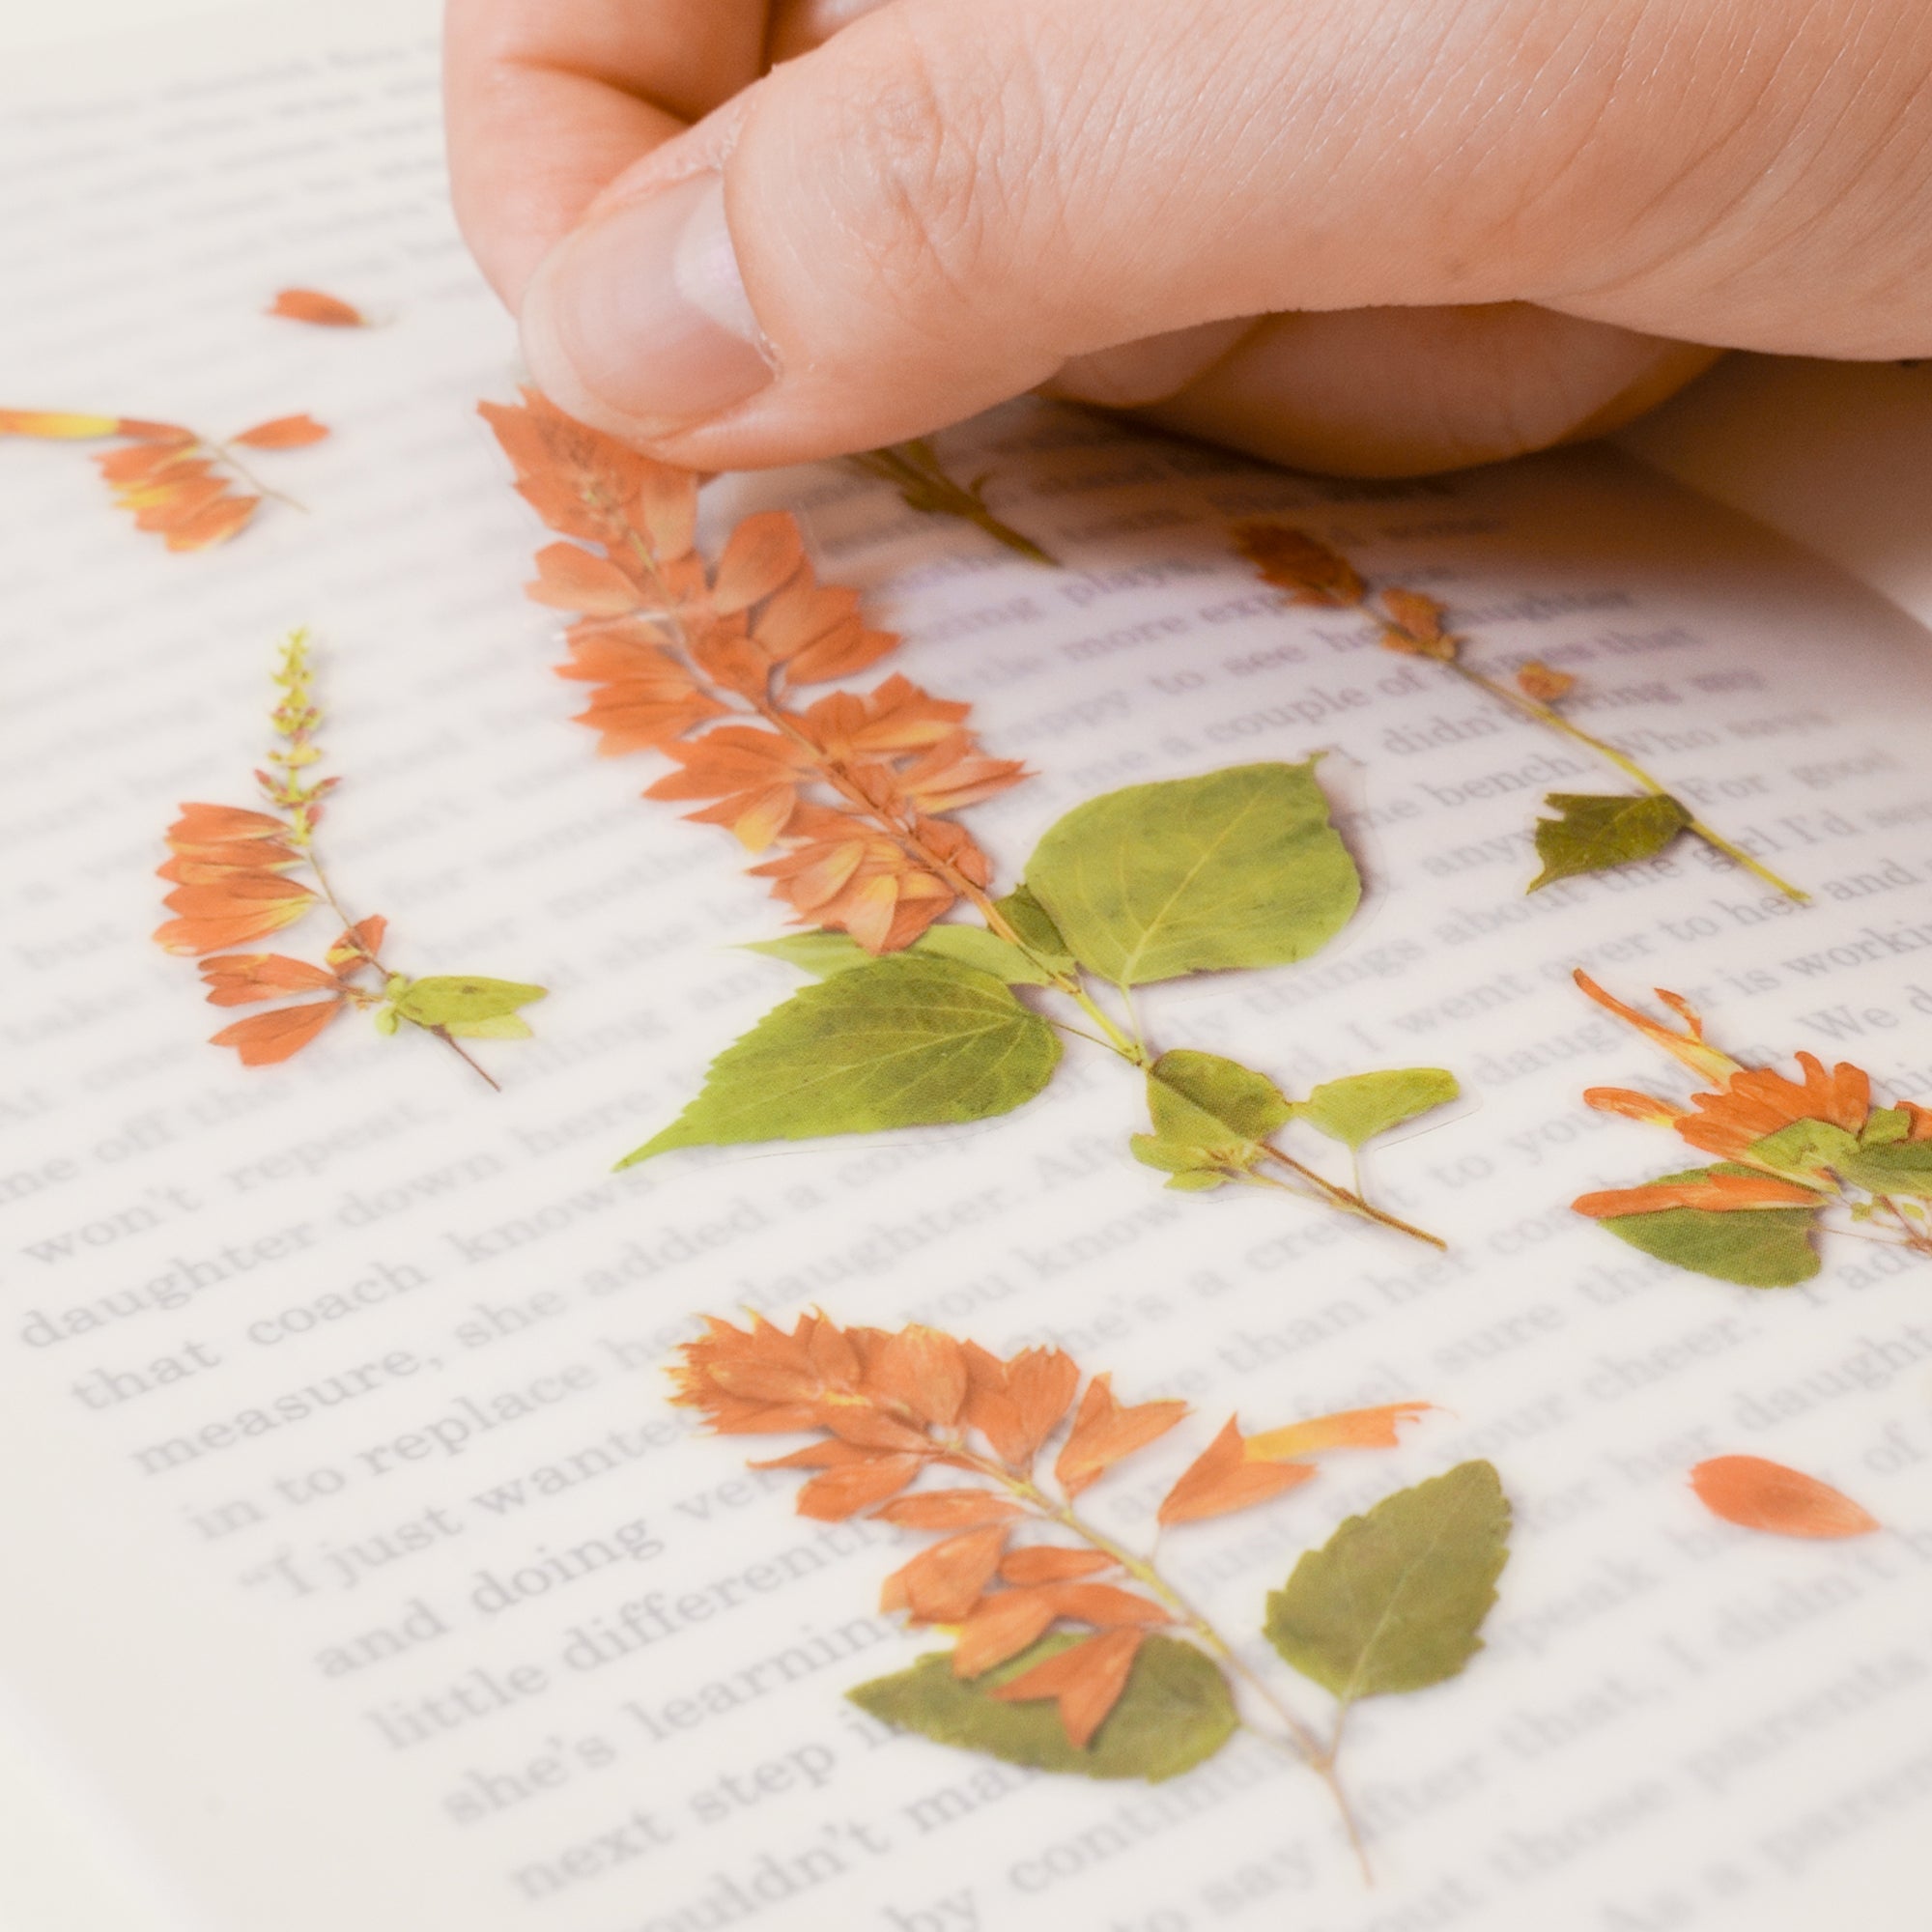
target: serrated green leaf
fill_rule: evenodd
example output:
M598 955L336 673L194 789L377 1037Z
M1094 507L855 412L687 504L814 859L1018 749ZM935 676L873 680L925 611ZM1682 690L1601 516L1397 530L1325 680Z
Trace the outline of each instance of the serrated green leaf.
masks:
M1310 762L1238 766L1202 777L1131 786L1080 805L1047 831L1028 865L1026 882L1082 965L1122 986L1164 980L1198 971L1288 964L1316 952L1345 926L1360 902L1361 881L1347 848L1329 822L1328 806Z
M1535 826L1535 846L1544 867L1527 889L1531 893L1566 877L1610 869L1658 856L1691 822L1692 814L1678 801L1666 795L1586 795L1550 793L1543 803L1558 811L1560 817L1539 819Z
M410 983L399 995L392 996L395 1007L404 1017L420 1026L431 1027L483 1021L513 1012L547 996L545 987L469 976L421 978Z
M1302 1555L1284 1588L1269 1595L1264 1633L1289 1665L1331 1691L1345 1706L1365 1697L1422 1690L1459 1674L1482 1644L1479 1630L1495 1598L1495 1582L1507 1559L1511 1511L1492 1464L1476 1460L1385 1498L1363 1516L1348 1519L1321 1548Z
M1219 1055L1178 1048L1161 1056L1148 1071L1148 1097L1154 1134L1132 1136L1129 1148L1137 1160L1176 1177L1169 1184L1189 1191L1204 1191L1252 1168L1266 1151L1259 1144L1289 1120L1293 1107L1269 1078Z
M1197 1050L1178 1049L1162 1054L1148 1072L1150 1114L1161 1139L1202 1147L1244 1147L1265 1139L1289 1121L1293 1107L1270 1078L1222 1056Z
M912 955L948 958L989 973L1008 984L1050 985L1051 976L1017 947L981 927L960 923L942 923L931 927L906 952ZM809 931L747 945L740 949L778 958L820 980L871 963L875 957L843 932Z
M1323 1083L1313 1089L1307 1101L1294 1104L1294 1114L1318 1130L1354 1150L1397 1125L1460 1098L1461 1089L1454 1075L1440 1068L1409 1068L1373 1072Z
M952 1676L950 1653L927 1653L907 1670L861 1685L846 1693L854 1703L883 1721L952 1747L984 1752L1010 1763L1104 1779L1138 1777L1153 1783L1177 1776L1211 1757L1232 1736L1239 1721L1225 1677L1213 1662L1190 1644L1154 1634L1144 1640L1135 1659L1124 1691L1085 1749L1071 1745L1053 1702L1002 1703L985 1693L1082 1639L1068 1633L1045 1636L1008 1663L971 1683Z
M1822 1266L1813 1242L1822 1208L1795 1208L1719 1212L1676 1207L1657 1212L1603 1218L1598 1224L1630 1245L1675 1266L1747 1287L1768 1289L1796 1286L1814 1277ZM1711 1174L1753 1175L1756 1171L1731 1162L1672 1174L1652 1184L1669 1184L1700 1179Z
M532 1031L528 1024L515 1013L489 1016L483 1019L446 1022L440 1031L455 1037L504 1039L530 1038Z
M1028 952L1049 969L1064 973L1071 970L1075 962L1052 918L1025 884L994 903Z
M992 976L949 960L898 953L804 987L712 1062L703 1089L675 1122L625 1158L622 1167L678 1148L802 1139L980 1120L1009 1112L1044 1089L1061 1055L1054 1030Z

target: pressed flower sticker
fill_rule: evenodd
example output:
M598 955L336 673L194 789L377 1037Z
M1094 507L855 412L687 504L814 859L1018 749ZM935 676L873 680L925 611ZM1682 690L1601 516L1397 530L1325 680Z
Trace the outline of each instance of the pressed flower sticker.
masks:
M1814 1239L1835 1210L1864 1237L1932 1256L1932 1111L1910 1101L1875 1105L1870 1075L1849 1062L1828 1068L1808 1051L1796 1055L1801 1079L1736 1061L1707 1040L1701 1018L1680 995L1658 989L1680 1025L1655 1019L1614 998L1579 970L1575 977L1586 994L1713 1086L1680 1104L1641 1091L1607 1087L1586 1090L1584 1102L1595 1109L1667 1128L1698 1151L1720 1156L1717 1164L1631 1186L1587 1194L1574 1203L1576 1211L1601 1223L1628 1243L1681 1267L1753 1288L1786 1287L1813 1278L1821 1265Z
M1475 1461L1384 1498L1301 1556L1266 1604L1261 1634L1285 1664L1334 1698L1332 1721L1317 1725L1184 1596L1161 1559L1138 1552L1093 1518L1084 1499L1116 1469L1165 1442L1188 1413L1179 1400L1122 1401L1106 1373L1089 1377L1059 1348L1029 1347L1007 1358L930 1327L841 1329L821 1315L803 1316L790 1334L754 1317L748 1331L715 1319L683 1350L673 1401L697 1409L720 1435L810 1434L808 1445L752 1466L806 1471L798 1513L826 1521L861 1515L938 1539L885 1579L881 1609L949 1633L952 1646L847 1693L876 1719L947 1746L1054 1773L1159 1781L1193 1770L1246 1728L1326 1783L1367 1865L1336 1767L1348 1713L1357 1701L1431 1688L1460 1674L1477 1651L1506 1556L1511 1512L1492 1465ZM1174 1479L1153 1514L1158 1533L1264 1506L1317 1480L1321 1454L1388 1447L1430 1405L1413 1402L1329 1415L1248 1435L1233 1417Z
M369 1010L379 1034L420 1031L437 1037L494 1089L497 1083L466 1050L463 1040L526 1038L530 1031L519 1011L546 995L543 987L468 976L412 979L391 970L383 957L388 923L382 915L355 918L345 909L323 865L315 835L337 779L316 777L320 719L306 633L298 631L286 640L273 677L280 696L271 715L275 742L256 779L266 810L198 803L184 804L166 838L171 855L158 873L172 888L165 902L174 916L153 935L166 952L198 958L210 1005L247 1006L306 995L232 1024L212 1037L212 1043L234 1048L244 1065L277 1065L303 1050L346 1010ZM228 951L288 929L317 912L329 913L341 927L318 963L280 953Z
M137 529L160 535L171 552L205 550L229 541L250 523L265 497L272 497L300 509L294 499L261 482L239 451L286 451L318 442L329 435L327 428L304 413L265 420L221 442L177 424L69 412L0 411L0 437L11 435L57 440L121 438L125 445L96 457L96 464L110 487L116 505L131 513Z
M1463 640L1449 628L1447 608L1422 593L1396 585L1375 589L1346 558L1302 530L1276 522L1251 522L1235 527L1235 542L1264 582L1288 592L1295 605L1361 611L1377 623L1384 649L1430 660L1528 721L1555 732L1613 767L1637 788L1617 794L1550 793L1544 802L1556 815L1537 821L1533 838L1543 867L1527 889L1532 893L1564 878L1606 870L1655 858L1688 833L1788 897L1802 902L1808 896L1694 814L1628 753L1579 726L1558 708L1578 687L1575 674L1533 659L1519 667L1513 685L1499 682L1467 661Z
M1044 833L1014 888L996 893L993 864L959 815L1023 781L1025 769L980 745L968 707L894 673L868 689L817 690L874 670L900 641L867 622L856 591L819 581L793 517L769 511L744 519L708 562L695 545L698 477L653 462L570 419L534 392L517 409L483 404L526 499L564 539L539 551L532 599L571 614L563 676L592 687L582 718L607 754L654 753L672 765L644 795L693 806L690 818L727 829L806 931L756 946L816 979L714 1061L698 1096L624 1164L688 1149L970 1122L1012 1112L1050 1084L1069 1036L1110 1051L1144 1082L1149 1130L1130 1137L1130 1153L1183 1192L1265 1187L1433 1243L1430 1236L1316 1165L1318 1149L1362 1145L1457 1097L1457 1081L1443 1068L1399 1068L1345 1077L1293 1098L1265 1074L1216 1054L1154 1046L1140 1029L1134 989L1204 972L1288 965L1320 951L1347 926L1361 897L1361 877L1331 819L1315 762L1255 764L1109 793L1074 808Z

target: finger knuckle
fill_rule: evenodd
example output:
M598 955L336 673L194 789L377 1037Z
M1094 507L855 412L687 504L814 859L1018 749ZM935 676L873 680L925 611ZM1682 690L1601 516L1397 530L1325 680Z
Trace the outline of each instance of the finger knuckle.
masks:
M1005 183L1012 156L1013 92L1009 82L977 55L961 60L956 43L936 50L910 28L900 27L884 57L854 75L838 105L833 160L839 176L840 200L859 213L853 233L876 282L891 294L926 298L938 285L962 298L971 290L992 240L1011 209Z

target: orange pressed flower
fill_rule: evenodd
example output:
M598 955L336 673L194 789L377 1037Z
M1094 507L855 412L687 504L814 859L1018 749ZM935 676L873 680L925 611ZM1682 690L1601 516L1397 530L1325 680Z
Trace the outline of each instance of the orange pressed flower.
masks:
M964 724L970 709L894 676L869 693L838 692L800 704L801 689L861 672L897 646L896 637L866 626L856 591L819 582L793 517L765 511L742 520L710 566L695 551L697 476L652 462L565 416L534 391L517 408L482 407L516 469L520 491L551 526L572 540L540 550L531 598L573 614L561 675L593 687L580 721L598 730L603 753L659 751L677 767L646 788L651 799L701 802L692 819L726 826L752 854L778 853L753 868L805 923L846 932L875 954L909 946L961 895L983 887L991 870L974 840L944 815L995 795L1025 777L1020 763L985 756Z
M305 414L278 418L252 426L222 442L177 424L140 419L48 412L0 411L0 433L56 440L123 438L126 445L97 457L97 465L118 506L131 512L137 529L162 535L169 550L181 552L212 548L237 535L255 516L264 495L233 453L235 446L274 450L298 447L326 439L329 430Z
M1728 1212L1778 1208L1813 1208L1822 1204L1817 1190L1772 1177L1715 1173L1697 1179L1678 1182L1655 1182L1635 1187L1586 1194L1573 1203L1573 1210L1590 1219L1605 1219L1688 1208L1709 1212Z
M1517 683L1520 690L1534 702L1547 705L1553 703L1571 693L1578 682L1575 674L1555 668L1538 660L1533 660L1520 667L1517 672Z
M292 926L319 907L339 910L316 852L315 834L336 779L316 777L318 708L305 632L287 639L274 677L280 695L271 715L276 741L256 779L268 810L204 803L185 803L165 837L170 856L156 870L173 887L164 901L174 916L153 934L166 952L199 957L207 1001L218 1007L246 1006L307 992L329 997L279 1007L236 1022L212 1037L212 1043L235 1049L244 1066L274 1065L296 1056L350 1007L372 1009L378 1031L393 1035L405 1023L436 1033L487 1080L491 1079L458 1043L458 1034L513 1037L527 1030L514 1013L544 991L504 981L451 978L414 981L389 972L380 956L387 921L375 915L346 926L327 948L321 964L279 953L225 951ZM313 884L291 876L306 868Z
M1132 1558L1071 1513L1072 1500L1116 1466L1162 1438L1187 1412L1180 1401L1122 1405L1105 1374L1082 1383L1079 1366L1060 1349L1032 1346L1006 1359L929 1326L841 1329L818 1313L804 1314L789 1332L754 1314L745 1328L715 1318L678 1352L672 1401L697 1409L718 1434L815 1433L808 1446L752 1466L810 1471L795 1505L805 1517L838 1520L864 1511L876 1520L941 1538L884 1579L880 1605L917 1624L956 1628L952 1674L972 1681L1015 1658L1061 1624L1096 1633L990 1692L1005 1701L1057 1698L1068 1738L1084 1749L1120 1697L1142 1634L1184 1622L1184 1608L1151 1565ZM1233 1420L1172 1487L1157 1515L1165 1528L1256 1506L1315 1477L1312 1465L1286 1460L1333 1448L1392 1446L1398 1426L1426 1411L1428 1404L1406 1403L1327 1416L1245 1439ZM1050 1440L1065 1430L1050 1489L1034 1467ZM945 1487L916 1487L931 1471L946 1472ZM1029 1532L1075 1542L1014 1540Z
M1848 1062L1827 1070L1814 1055L1802 1050L1796 1056L1804 1079L1800 1085L1766 1067L1746 1068L1733 1076L1723 1091L1693 1094L1690 1113L1676 1120L1676 1132L1690 1145L1727 1158L1746 1152L1752 1144L1799 1121L1817 1120L1855 1134L1863 1129L1871 1111L1870 1076Z
M1608 993L1580 968L1572 977L1587 997L1617 1016L1699 1076L1725 1082L1743 1069L1740 1064L1707 1042L1701 1018L1680 995L1659 988L1656 995L1685 1022L1683 1032L1653 1019Z
M1327 546L1293 526L1258 520L1236 526L1232 533L1236 546L1267 583L1289 592L1293 603L1322 608L1354 608L1367 597L1367 585L1352 565Z
M1057 1701L1066 1736L1076 1747L1085 1748L1125 1690L1131 1669L1145 1635L1140 1629L1122 1628L1101 1633L1049 1658L1009 1682L995 1689L991 1694L1000 1701L1014 1702L1051 1698Z

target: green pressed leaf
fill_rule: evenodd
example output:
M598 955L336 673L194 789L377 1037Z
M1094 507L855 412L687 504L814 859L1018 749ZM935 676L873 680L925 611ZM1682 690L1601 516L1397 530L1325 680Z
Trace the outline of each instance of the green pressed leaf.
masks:
M1167 1636L1150 1635L1139 1648L1123 1693L1084 1750L1070 1744L1052 1700L1007 1704L987 1695L987 1689L1007 1682L1082 1638L1062 1633L1042 1639L1006 1664L970 1683L952 1675L950 1653L929 1653L905 1671L868 1682L846 1692L852 1701L880 1720L952 1747L985 1752L1010 1763L1100 1778L1167 1779L1192 1768L1214 1754L1234 1733L1239 1719L1220 1667L1194 1646Z
M1248 1171L1265 1151L1259 1145L1291 1118L1292 1105L1268 1077L1215 1054L1179 1048L1162 1055L1148 1071L1148 1096L1154 1134L1134 1136L1129 1145L1136 1159L1177 1177L1169 1184L1191 1192L1221 1185L1235 1172Z
M1875 1194L1924 1196L1932 1195L1932 1141L1868 1144L1835 1167L1841 1178Z
M1904 1109L1875 1109L1869 1116L1860 1136L1861 1145L1867 1148L1888 1145L1908 1139L1913 1129L1913 1116Z
M975 1121L1009 1112L1044 1089L1061 1056L1060 1043L1052 1029L992 976L949 960L901 953L845 971L798 992L713 1061L703 1089L674 1123L618 1163L622 1167L678 1148L798 1139Z
M1178 1048L1160 1056L1150 1070L1148 1080L1151 1118L1160 1138L1203 1147L1246 1146L1265 1139L1289 1121L1293 1108L1269 1077L1219 1055Z
M1482 1644L1479 1630L1495 1598L1494 1584L1507 1559L1511 1511L1492 1464L1476 1460L1385 1498L1363 1516L1347 1519L1322 1548L1302 1555L1284 1588L1269 1595L1264 1633L1284 1661L1348 1704L1368 1696L1418 1690L1458 1675Z
M392 994L394 1006L403 1016L420 1026L431 1027L484 1021L514 1012L519 1009L546 997L545 987L467 976L424 978L412 982L398 994Z
M989 973L1009 984L1051 984L1050 976L1021 950L980 926L946 923L930 927L907 952L913 955L947 958ZM871 963L875 957L843 932L809 931L748 945L741 949L779 958L820 980Z
M1653 1213L1608 1217L1598 1224L1634 1247L1678 1267L1747 1287L1768 1289L1796 1286L1816 1276L1822 1264L1812 1241L1822 1210L1805 1208L1759 1209L1720 1212L1677 1207ZM1734 1163L1719 1163L1710 1168L1686 1171L1660 1178L1659 1185L1696 1180L1712 1174L1750 1175L1756 1171Z
M1460 1098L1461 1089L1454 1075L1440 1068L1410 1068L1366 1073L1318 1085L1305 1102L1295 1103L1294 1114L1324 1134L1355 1150L1373 1138L1405 1122Z
M507 1039L531 1037L532 1030L519 1015L512 1013L492 1016L477 1020L446 1022L440 1030L453 1037Z
M1062 972L1071 970L1075 962L1052 918L1026 885L1021 885L996 903L996 908L1012 928L1025 948L1047 967Z
M1691 821L1692 813L1668 795L1588 795L1550 793L1543 802L1561 815L1536 821L1535 845L1544 868L1526 890L1533 892L1566 877L1601 871L1653 858L1668 846Z
M393 1006L384 1006L376 1012L373 1023L377 1032L384 1037L396 1035L400 1025L400 1016Z
M844 932L813 930L788 934L767 941L747 944L740 949L779 959L819 980L870 963L874 956Z
M1052 976L1017 946L981 927L960 923L941 923L930 927L911 949L916 953L947 958L980 969L1009 984L1050 985Z
M1858 1159L1861 1150L1859 1137L1831 1122L1814 1120L1801 1120L1757 1140L1747 1151L1754 1160L1792 1173L1814 1172L1822 1168L1840 1169L1846 1161Z
M1167 980L1197 971L1287 964L1318 952L1345 926L1359 903L1361 885L1353 861L1329 822L1328 806L1310 762L1239 766L1201 777L1127 787L1075 808L1046 832L1028 866L1026 883L1081 964L1122 986Z

